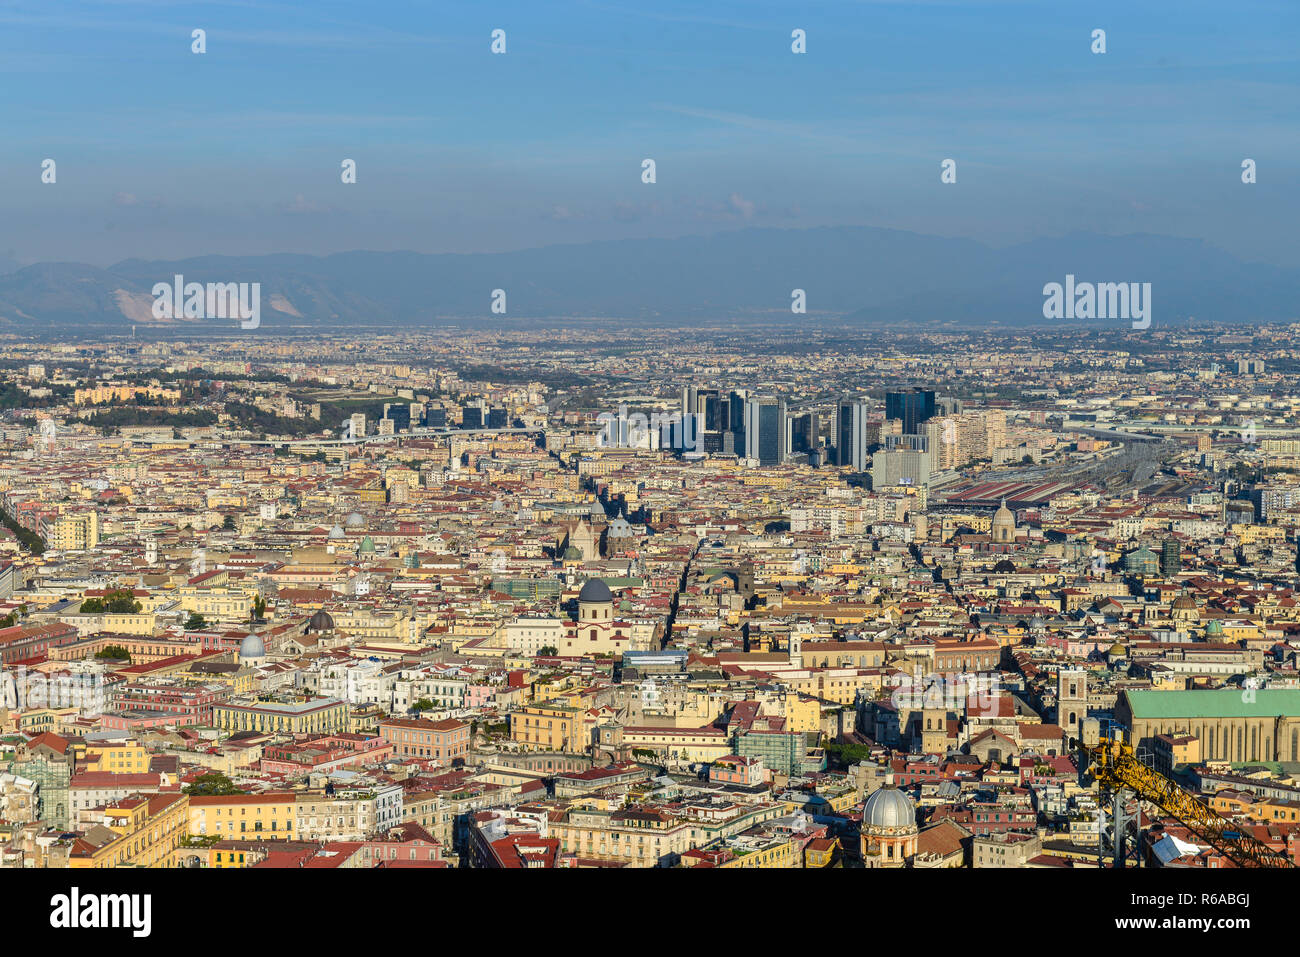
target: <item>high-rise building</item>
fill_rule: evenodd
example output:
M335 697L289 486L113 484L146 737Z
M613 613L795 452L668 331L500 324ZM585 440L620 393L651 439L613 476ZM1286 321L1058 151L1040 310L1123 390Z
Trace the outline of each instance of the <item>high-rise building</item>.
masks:
M799 415L792 415L790 419L791 443L791 453L810 453L819 447L819 417L816 412L809 412Z
M727 399L729 420L727 428L731 434L731 451L737 454L743 454L745 448L744 431L746 392L741 390L730 392ZM724 452L727 443L724 438Z
M920 425L934 416L936 408L936 399L934 390L925 390L917 388L906 392L886 392L886 418L902 420L902 433L907 434L915 434L919 432Z
M839 402L836 409L835 432L835 464L839 466L849 466L856 472L865 472L869 447L880 440L878 424L868 420L868 404L862 401L848 400Z
M925 451L903 450L877 452L873 457L871 471L871 483L873 489L901 485L925 487L930 482L931 462L930 453Z
M1160 572L1163 577L1170 578L1177 576L1181 570L1181 543L1176 539L1170 538L1162 541L1160 557Z
M483 427L484 423L484 411L481 405L466 405L462 407L462 420L461 427L465 429L479 429Z
M394 432L402 432L409 431L411 422L410 413L411 406L409 404L385 403L383 418L392 422L392 428Z
M723 433L730 427L731 410L729 397L717 388L700 388L685 385L682 389L682 415L687 416L698 416L699 430L696 436L698 443L697 450L712 453L724 451Z
M785 401L772 398L752 398L747 402L745 410L745 457L756 460L763 465L780 464L786 460L790 453L790 433L787 417Z

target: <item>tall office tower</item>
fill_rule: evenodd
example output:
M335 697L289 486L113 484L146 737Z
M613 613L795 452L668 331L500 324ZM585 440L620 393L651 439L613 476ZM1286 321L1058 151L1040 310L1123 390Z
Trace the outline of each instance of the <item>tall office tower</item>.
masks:
M430 406L426 408L423 420L425 426L433 428L444 428L447 424L447 410L440 406Z
M409 431L411 421L410 416L410 404L385 403L383 419L393 422L391 429L395 432Z
M745 407L747 394L743 389L729 392L727 400L729 421L727 427L732 436L731 443L734 453L739 455L744 453L745 445L744 435Z
M801 415L791 415L790 420L791 441L790 445L792 453L809 453L818 448L818 430L819 418L816 412L809 412Z
M661 434L658 447L672 449L682 453L699 453L704 451L702 431L703 416L698 414L674 415L660 425Z
M698 433L699 445L698 451L713 453L722 452L724 443L722 436L729 423L729 414L728 401L719 388L709 388L683 387L683 415L699 416L700 429Z
M462 423L461 427L465 429L478 429L483 427L484 423L484 417L482 405L466 405L462 407Z
M865 472L869 446L879 439L879 430L871 428L876 424L868 422L868 405L865 401L847 400L837 404L835 424L836 433L835 452L835 465L848 466L855 472Z
M492 429L504 429L508 427L509 421L508 410L504 408L491 408L488 413L488 417L487 426Z
M907 434L916 434L921 424L935 415L936 399L934 390L925 390L917 388L906 392L886 392L886 418L902 420L902 433Z
M747 402L745 412L745 454L747 458L756 460L762 465L780 464L786 460L790 453L790 438L785 401L772 398L752 398Z
M349 429L351 438L360 438L366 436L366 418L364 413L353 413L349 419Z
M704 415L704 427L706 431L715 432L723 432L728 416L728 411L724 409L725 400L720 390L715 388L697 389L696 407L695 412Z
M1167 578L1173 578L1181 572L1181 544L1176 538L1169 538L1162 541L1160 557L1160 565L1161 575Z

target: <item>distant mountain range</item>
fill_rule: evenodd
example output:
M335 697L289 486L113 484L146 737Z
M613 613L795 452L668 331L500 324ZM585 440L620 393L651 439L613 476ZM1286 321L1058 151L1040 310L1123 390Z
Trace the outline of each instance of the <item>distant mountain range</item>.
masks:
M1043 286L1072 274L1081 282L1151 282L1154 325L1188 321L1261 322L1300 319L1300 270L1246 263L1200 241L1150 235L1108 236L1080 233L997 249L977 242L865 226L799 230L746 229L702 237L605 241L490 254L433 254L355 251L320 257L291 254L239 257L212 256L173 261L126 260L104 269L71 262L0 268L0 332L126 331L132 324L199 332L236 322L210 319L155 320L151 288L181 273L187 282L259 282L264 330L369 326L404 327L499 319L490 309L493 290L504 289L508 319L587 318L698 322L710 319L789 319L792 289L806 290L808 320L840 318L857 323L903 327L930 326L1043 325Z

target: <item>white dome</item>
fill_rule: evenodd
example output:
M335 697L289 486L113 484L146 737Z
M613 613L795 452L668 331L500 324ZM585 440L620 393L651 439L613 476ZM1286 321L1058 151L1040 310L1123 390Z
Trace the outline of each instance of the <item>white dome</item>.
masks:
M261 637L255 633L250 633L242 640L239 651L239 656L242 661L249 658L260 658L265 656L265 649L263 641Z
M864 805L862 823L864 827L897 829L916 826L915 809L911 800L907 795L892 785L884 785L870 795Z
M346 538L346 531L340 526L335 524L328 534L328 539L333 540L343 539Z
M365 526L367 520L361 513L354 511L347 516L345 520L346 526L352 528Z

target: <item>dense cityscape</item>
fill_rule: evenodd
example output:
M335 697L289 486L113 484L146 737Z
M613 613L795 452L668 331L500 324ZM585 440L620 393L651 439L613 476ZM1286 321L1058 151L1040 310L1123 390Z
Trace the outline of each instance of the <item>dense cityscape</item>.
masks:
M557 328L499 325L370 335L113 337L53 342L12 335L0 342L0 691L0 865L9 868L1097 868L1227 868L1300 864L1300 427L1297 326L878 332L829 323L754 328L573 323Z

